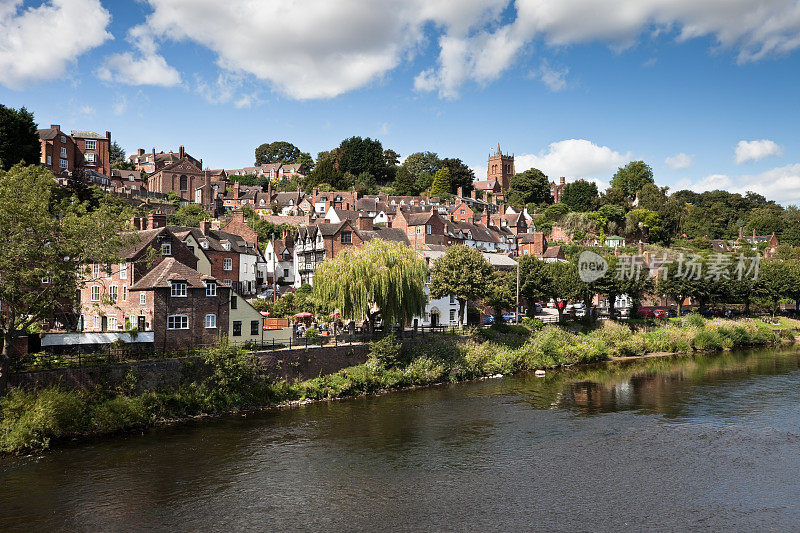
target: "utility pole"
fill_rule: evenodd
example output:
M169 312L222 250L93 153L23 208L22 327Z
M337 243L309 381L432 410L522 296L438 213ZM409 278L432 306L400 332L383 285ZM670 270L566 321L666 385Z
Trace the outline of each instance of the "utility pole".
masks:
M519 318L520 307L519 300L519 290L520 268L519 261L517 258L516 264L517 262L516 275L516 314L515 312L516 324L518 325L520 321Z

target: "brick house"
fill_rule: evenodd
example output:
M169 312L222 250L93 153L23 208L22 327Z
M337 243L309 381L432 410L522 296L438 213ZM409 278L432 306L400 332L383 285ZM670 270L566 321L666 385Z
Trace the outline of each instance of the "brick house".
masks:
M150 301L149 308L152 314L151 323L154 334L154 347L158 350L180 349L192 346L214 344L229 334L229 314L233 296L229 287L220 284L212 277L200 273L196 270L178 261L172 256L162 261L130 288L134 300Z
M249 226L245 219L244 214L241 210L236 210L229 221L225 225L221 227L222 231L239 236L246 242L257 247L258 241L258 233Z
M129 190L141 190L145 189L143 179L142 181L141 172L137 170L133 170L111 169L110 174L110 182L113 187Z
M134 228L144 228L137 231L138 242L119 252L121 263L111 265L89 264L84 271L80 292L80 314L79 329L92 332L111 332L134 328L144 331L152 331L153 317L152 301L142 300L130 294L132 286L140 279L166 259L173 259L193 269L197 268L197 259L181 240L166 228L166 217L162 214L152 214L146 219L134 219Z
M154 147L150 153L146 153L142 148L138 149L137 153L129 156L129 161L134 164L136 170L143 170L148 174L152 174L165 167L178 162L182 159L186 159L192 164L202 170L202 159L197 159L186 153L183 146L180 146L178 152L169 151L168 153L163 151L156 153Z
M543 232L534 232L532 233L525 233L519 236L517 247L518 247L518 255L532 255L547 262L552 262L561 260L565 260L565 255L560 245L549 246L547 240L544 236Z
M339 252L348 247L360 245L363 241L349 220L345 220L337 224L317 223L298 228L294 238L294 256L293 260L294 272L294 285L298 287L305 283L313 284L313 273L322 261L336 256Z
M450 244L446 242L445 220L433 207L430 212L406 214L402 210L398 209L397 213L392 221L392 228L400 229L404 231L411 246L416 249L424 249L427 244Z
M184 201L188 203L196 203L202 205L207 211L215 212L217 207L216 203L218 187L214 187L215 179L211 172L202 170L202 160L199 162L184 152L182 145L176 158L173 158L153 173L149 174L147 187L149 191L164 194L174 192ZM162 161L157 160L157 167Z
M88 170L94 170L106 176L111 176L110 158L111 138L111 133L107 130L104 137L92 131L84 131L74 130L70 133L75 142L78 153L83 160L79 163Z
M77 148L75 140L71 136L60 130L60 125L54 123L50 128L38 130L40 140L41 156L40 162L57 175L74 171L76 167L76 162Z
M549 182L551 194L553 198L554 203L560 203L564 188L566 187L565 177L560 177L558 185L553 181Z
M463 222L474 222L476 212L461 199L448 209L452 221Z

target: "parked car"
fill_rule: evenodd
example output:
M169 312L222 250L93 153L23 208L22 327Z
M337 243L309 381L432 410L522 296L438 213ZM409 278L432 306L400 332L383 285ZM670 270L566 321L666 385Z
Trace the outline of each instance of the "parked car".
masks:
M638 311L638 316L641 318L655 318L655 314L653 309L649 308L640 308Z
M574 309L575 315L575 317L582 317L586 316L586 310L582 308L576 308Z
M668 314L666 310L660 309L656 309L654 310L653 311L653 316L654 318L663 319L667 318Z
M506 322L516 322L516 314L514 313L507 313L502 315L503 320Z
M625 307L617 310L616 310L618 314L619 317L626 317L626 318L630 316L630 308Z
M541 304L542 303L535 303L534 308L534 312L535 314L539 314L543 312L543 308Z
M488 315L488 314L483 316L483 325L491 325L495 323L495 320L493 315Z
M259 299L271 299L274 297L275 293L274 289L267 289L256 296Z

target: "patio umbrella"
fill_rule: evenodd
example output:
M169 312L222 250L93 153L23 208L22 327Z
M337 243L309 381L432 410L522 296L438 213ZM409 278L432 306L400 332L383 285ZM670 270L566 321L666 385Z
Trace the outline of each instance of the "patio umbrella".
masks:
M296 314L295 313L294 317L299 318L306 318L311 317L314 315L312 313L308 312L301 312Z

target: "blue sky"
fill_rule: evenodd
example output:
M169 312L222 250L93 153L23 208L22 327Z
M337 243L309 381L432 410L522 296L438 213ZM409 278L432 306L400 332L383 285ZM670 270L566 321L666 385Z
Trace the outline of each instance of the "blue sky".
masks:
M0 9L0 86L0 103L32 110L41 126L57 123L65 129L109 130L129 154L137 148L176 149L180 144L211 168L233 168L252 164L254 147L263 142L286 139L314 155L353 135L376 137L403 156L426 149L465 160L483 179L488 151L497 144L517 155L517 171L536 165L552 177L590 178L606 184L616 167L632 159L643 159L655 169L657 183L673 188L755 190L783 204L800 203L800 105L800 3L796 0L707 0L610 0L602 4L591 0L464 0L460 2L401 0L374 2L312 0L253 3L237 0L154 0L135 2L86 0L14 1ZM50 42L61 43L54 58Z

